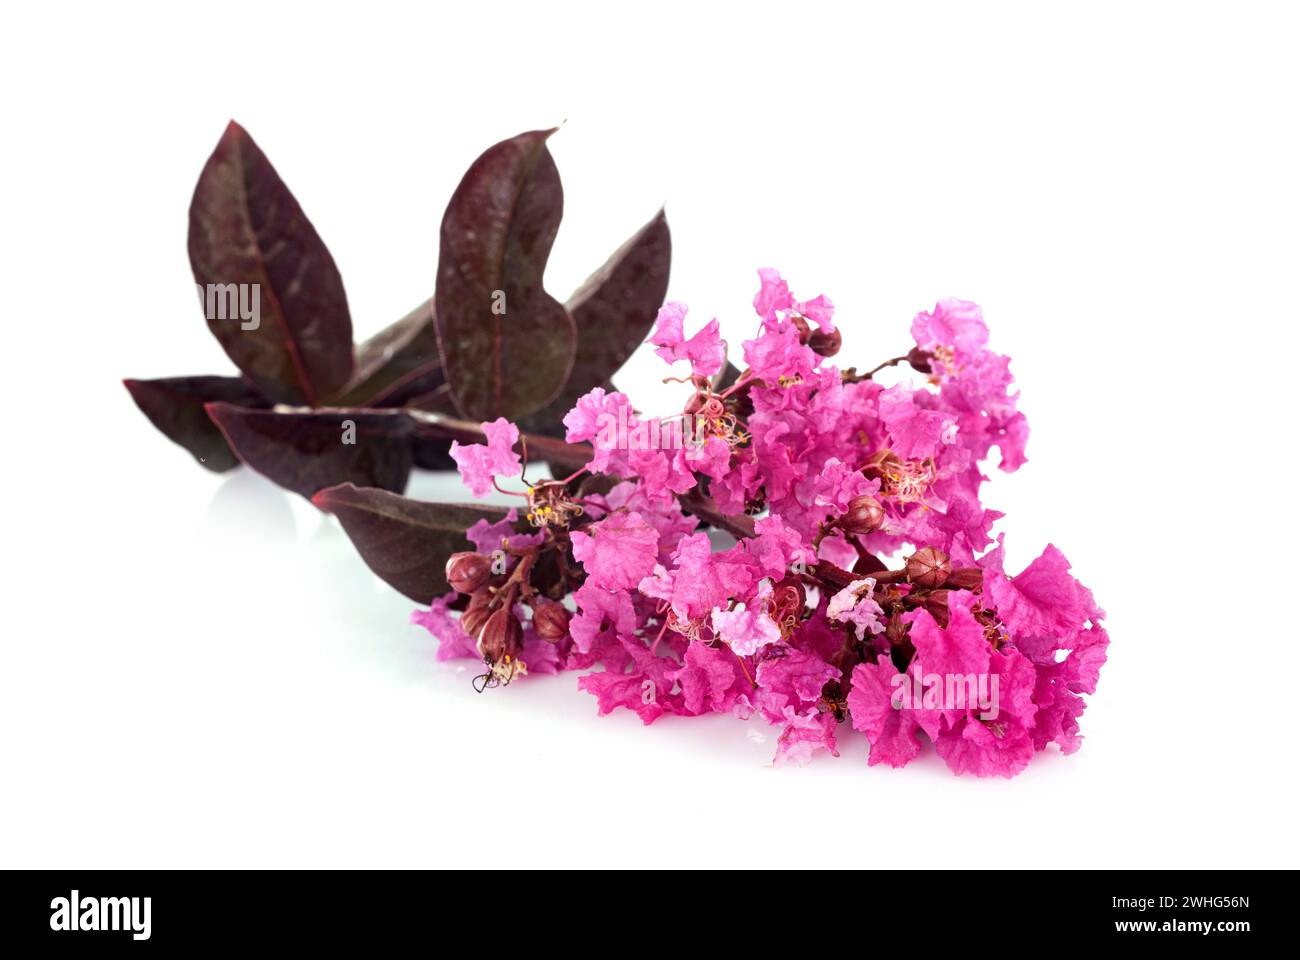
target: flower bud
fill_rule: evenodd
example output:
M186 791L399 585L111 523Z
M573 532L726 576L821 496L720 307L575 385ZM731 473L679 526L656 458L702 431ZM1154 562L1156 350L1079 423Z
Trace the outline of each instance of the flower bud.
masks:
M982 588L983 578L982 570L978 567L966 567L953 569L950 574L946 585L954 589L973 590Z
M931 364L932 353L915 346L907 355L907 362L917 371L923 373L930 373L932 369Z
M950 591L940 589L927 592L922 600L922 604L925 610L930 613L940 627L947 627L949 620L948 598Z
M568 634L571 613L561 604L552 600L539 599L533 605L533 628L539 637L549 642L554 643L562 639Z
M834 357L839 351L843 340L839 329L832 329L828 334L820 329L811 333L807 344L814 352L823 357Z
M490 615L489 600L487 590L482 590L472 595L469 605L461 617L461 626L464 632L472 638L476 638Z
M471 594L487 583L491 575L492 560L488 557L474 552L457 552L449 558L446 565L445 576L452 589L464 594Z
M923 547L906 560L906 573L910 582L919 587L933 588L942 586L946 581L951 571L951 564L947 555L934 547Z
M886 624L885 636L891 647L899 647L908 642L908 626L897 613L890 617Z
M852 535L870 533L879 528L883 521L883 507L874 497L863 495L850 500L846 512L836 521L836 525L846 533Z
M494 665L511 663L519 658L523 643L523 633L521 625L508 605L503 605L489 616L478 634L476 647L488 662Z

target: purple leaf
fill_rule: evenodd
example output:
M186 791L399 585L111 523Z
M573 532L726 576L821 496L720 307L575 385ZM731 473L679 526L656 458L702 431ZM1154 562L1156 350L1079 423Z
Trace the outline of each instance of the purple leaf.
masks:
M550 434L563 435L562 418L585 393L598 386L606 386L650 332L667 291L671 258L671 239L665 215L662 211L628 240L570 298L567 305L576 325L577 341L573 370L560 395L543 409L521 421L521 429Z
M239 461L227 444L221 432L209 417L205 409L205 403L221 401L251 408L264 407L265 402L258 393L240 378L219 376L192 376L147 380L128 379L123 381L136 404L159 431L191 453L203 466L215 472L224 472L238 465Z
M319 489L350 482L401 492L405 487L413 461L408 437L412 422L402 412L339 408L293 411L247 409L224 403L208 404L207 411L241 460L277 484L310 499Z
M506 516L506 508L437 503L414 500L382 490L357 486L347 483L320 491L311 499L320 509L335 514L364 561L377 576L414 601L425 604L448 591L444 566L452 553L472 548L464 532L481 518L496 523Z
M575 350L575 325L567 310L543 289L542 277L562 214L563 196L557 169L545 143L552 131L533 131L496 144L475 160L453 195L442 220L435 302L438 339L446 378L457 409L469 420L484 421L503 416L513 420L534 412L555 398L568 379Z
M352 327L342 281L331 255L289 190L249 135L232 121L203 169L191 202L188 247L194 278L204 297L204 307L210 329L245 376L273 402L316 404L347 384L353 368Z
M430 299L406 316L358 346L356 364L352 377L339 394L329 400L331 406L400 406L411 398L438 388L444 383L433 316L434 300Z

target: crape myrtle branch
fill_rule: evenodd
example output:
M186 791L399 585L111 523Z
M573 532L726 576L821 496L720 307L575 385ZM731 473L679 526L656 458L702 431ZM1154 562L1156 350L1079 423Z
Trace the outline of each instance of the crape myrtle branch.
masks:
M455 554L445 573L462 592L438 597L414 618L439 638L439 657L475 656L488 665L479 686L502 685L524 673L588 670L578 685L597 697L600 713L626 707L648 723L666 714L760 713L781 728L776 759L803 762L816 750L836 751L836 724L848 720L872 745L868 763L900 766L917 757L926 738L955 773L1012 776L1050 744L1070 753L1079 746L1078 722L1105 658L1104 614L1053 545L1019 575L1005 573L1001 538L991 534L1000 513L980 501L984 462L997 447L1004 472L1023 465L1028 428L1012 387L1008 359L987 349L988 332L977 304L949 298L911 321L915 347L861 373L822 363L841 346L828 297L798 302L775 270L760 270L757 335L743 343L744 371L730 364L716 319L688 333L686 305L665 303L650 339L660 359L690 365L690 374L669 379L693 387L680 413L664 417L638 415L625 395L601 385L582 395L563 417L566 443L591 447L556 453L555 480L529 482L526 460L542 458L532 437L506 418L481 423L482 443L453 442L450 453L474 497L502 489L527 502L527 528L512 515L476 523L466 534L476 549ZM883 386L874 375L905 363L925 375ZM421 428L474 435L472 424L432 421ZM731 534L734 545L714 544L708 527Z

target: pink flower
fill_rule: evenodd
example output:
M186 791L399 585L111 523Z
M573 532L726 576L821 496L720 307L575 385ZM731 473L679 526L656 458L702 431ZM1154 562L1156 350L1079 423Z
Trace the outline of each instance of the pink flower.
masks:
M916 403L919 398L930 398L928 394L914 392L903 384L899 384L882 393L879 398L879 415L890 437L890 448L899 456L906 459L921 459L936 455L943 444L952 442L957 436L956 421L953 416L942 411L930 409Z
M685 713L696 716L708 712L729 713L734 712L742 718L749 715L753 708L750 700L752 689L735 653L724 648L714 648L700 642L692 642L687 649L682 668L671 676L680 685Z
M854 581L834 595L829 602L827 609L827 618L834 621L853 624L858 639L862 640L867 630L876 635L884 630L884 625L881 620L883 611L872 595L877 581L873 578L865 578Z
M713 610L727 606L731 598L747 596L760 580L745 554L728 551L713 555L709 538L705 532L682 537L673 556L673 570L659 566L639 584L639 589L644 595L667 601L680 620L697 620L710 616Z
M820 295L809 301L798 302L794 304L794 311L805 318L814 322L824 332L829 333L834 330L833 316L834 312L834 306L830 299L824 295Z
M1083 739L1079 734L1078 718L1083 714L1087 704L1079 694L1090 694L1095 691L1100 669L1105 662L1108 636L1099 624L1077 633L1065 643L1070 653L1060 662L1036 662L1034 700L1037 710L1032 734L1035 750L1042 750L1050 743L1056 743L1064 754L1071 754L1079 748Z
M827 507L829 512L837 516L845 512L850 501L859 496L876 494L880 482L870 480L859 470L854 469L836 457L830 457L813 480L814 505Z
M773 722L779 722L786 717L787 707L802 712L816 709L826 683L839 678L840 671L815 653L790 647L773 649L773 655L761 661L757 669L756 680L759 690L759 703L765 715Z
M653 572L658 557L658 532L636 512L613 514L589 527L589 533L575 531L571 535L574 558L583 565L591 583L608 590L631 589Z
M412 623L424 627L439 641L437 660L445 660L466 657L480 658L473 641L461 628L459 620L453 617L447 605L457 596L454 592L434 599L428 610L418 609L412 612L410 619Z
M928 673L951 675L979 674L987 672L991 650L982 625L975 618L971 611L977 600L971 592L954 590L948 597L949 622L946 628L941 628L929 612L921 609L907 615L911 620L910 637L915 648L917 657Z
M726 358L724 345L719 336L719 325L716 319L712 320L689 340L684 336L684 322L688 308L681 303L671 302L664 305L659 311L655 329L648 341L660 348L654 352L669 363L682 359L688 360L691 364L693 374L710 378L721 370Z
M1061 552L1051 544L1024 571L1010 579L1001 572L1002 547L1000 543L982 562L985 570L985 591L1002 620L1018 643L1029 644L1040 638L1070 637L1090 620L1104 619L1104 612L1098 608L1090 591L1069 574L1070 564Z
M867 736L870 746L868 765L883 764L893 767L901 767L917 757L922 749L917 735L918 725L913 714L896 708L893 703L894 679L899 673L888 656L883 656L875 663L860 663L853 670L851 688L847 700L853 727Z
M634 634L638 623L636 614L630 595L624 590L612 590L599 586L593 579L588 579L574 594L579 613L570 620L570 633L579 652L588 653L605 643L614 642Z
M495 422L480 424L489 443L464 446L453 440L450 449L450 455L457 463L462 479L475 497L484 497L493 490L493 476L515 476L522 472L521 461L513 449L519 438L518 428L504 418L498 418Z
M754 296L753 305L759 317L766 321L775 321L779 311L787 311L792 307L794 302L787 285L778 271L770 268L760 268L758 272L760 279L760 291Z
M917 346L925 350L933 350L937 347L954 351L958 357L967 357L975 354L984 348L988 340L988 329L983 319L980 307L974 303L954 298L948 298L938 302L931 313L920 312L912 321L911 332Z
M588 466L592 472L605 472L611 468L611 458L615 460L618 474L626 473L626 458L618 449L620 416L630 432L639 422L631 413L632 408L626 396L619 392L607 392L598 386L581 397L563 419L566 430L566 441L570 443L593 442L594 455Z
M798 532L790 527L777 514L756 520L755 526L756 536L745 542L744 547L757 562L762 576L780 579L798 562L810 567L815 565L817 558L810 544L806 543Z
M620 706L634 711L647 726L667 711L667 702L659 699L660 690L653 679L639 673L622 673L607 670L586 675L578 679L578 687L597 697L599 714L604 717Z
M543 537L541 533L521 533L517 531L518 511L511 507L504 519L496 522L490 522L485 519L477 520L466 532L466 538L475 545L477 552L488 555L508 544L515 547L534 546L542 541Z
M1036 674L1031 663L1014 650L1005 653L991 651L989 668L999 681L998 706L996 715L985 719L980 707L965 710L957 719L945 718L944 727L935 740L936 750L955 774L972 773L978 776L1012 776L1024 769L1032 758L1034 747L1031 735L1036 707L1033 701Z
M836 725L846 719L869 740L868 766L901 767L920 755L928 741L953 773L1012 777L1051 743L1070 754L1082 743L1080 720L1108 653L1104 614L1053 545L1015 577L1004 572L1001 537L993 547L998 511L984 504L986 463L998 447L1003 471L1023 465L1027 430L1007 358L988 350L988 330L977 304L948 298L912 320L912 332L929 372L886 389L868 376L846 378L820 354L834 351L834 306L826 296L799 301L777 271L764 268L753 304L761 322L757 336L743 342L743 376L725 391L704 382L724 366L727 351L715 319L687 338L685 305L670 302L660 311L651 341L666 362L687 361L693 377L678 406L639 419L624 394L600 386L581 396L563 419L568 442L592 444L595 457L567 494L582 507L536 533L519 533L517 514L473 525L466 535L483 555L511 547L489 584L524 627L512 648L531 674L583 670L578 686L596 696L600 714L626 707L648 724L663 715L759 714L779 731L775 762L806 762L822 750L837 754ZM488 493L496 477L519 474L516 427L499 419L483 426L487 444L451 447L463 477L477 497ZM412 617L439 638L439 657L480 657L448 595ZM660 425L705 408L708 437L690 446L663 440ZM947 555L949 575L903 577L897 557L925 548ZM529 606L561 595L571 616L545 606L542 620L530 619ZM857 497L879 501L868 521L861 503L854 522L837 523ZM475 624L483 611L481 593L467 614ZM718 530L737 538L728 548Z
M797 329L788 325L777 331L766 329L759 337L743 342L744 358L753 374L770 388L787 386L799 383L811 376L813 369L818 365L819 359L808 347L801 344Z
M775 766L791 761L801 766L807 764L818 750L826 750L838 758L835 734L837 723L833 715L811 711L800 713L791 708L784 710L784 726L778 740L778 746L774 761Z
M730 610L713 610L711 616L711 624L716 635L739 656L751 656L760 649L781 639L780 630L769 614L768 603L772 594L771 583L765 580L759 584L758 591L750 601L738 603Z

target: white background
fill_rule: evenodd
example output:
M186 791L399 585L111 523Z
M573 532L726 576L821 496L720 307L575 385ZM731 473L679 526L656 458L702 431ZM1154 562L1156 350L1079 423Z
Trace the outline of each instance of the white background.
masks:
M565 865L1038 866L1296 866L1295 428L1297 219L1297 19L1283 4L827 5L790 4L426 4L419 7L240 4L5 8L0 53L3 86L4 612L0 643L0 866L45 867ZM865 766L866 741L844 728L840 758L773 769L773 728L721 717L641 724L628 712L600 719L572 673L475 696L467 667L436 663L432 639L406 622L412 605L370 575L332 519L246 470L215 477L155 432L131 403L119 379L233 371L196 310L185 249L187 204L198 172L231 116L255 136L332 248L362 338L431 295L441 211L464 169L487 145L518 132L565 122L551 142L566 188L566 213L546 281L561 299L663 203L675 238L670 297L690 302L697 322L718 315L734 345L751 330L755 267L778 266L800 297L830 294L845 332L843 362L867 366L906 349L909 318L949 294L981 302L997 349L1011 355L1032 431L1026 467L987 486L987 503L1002 509L1013 569L1056 542L1107 610L1112 647L1075 756L1045 753L1012 782L953 778L933 754L901 771ZM650 408L659 368L639 354L619 382ZM421 474L412 495L449 495L445 480Z

